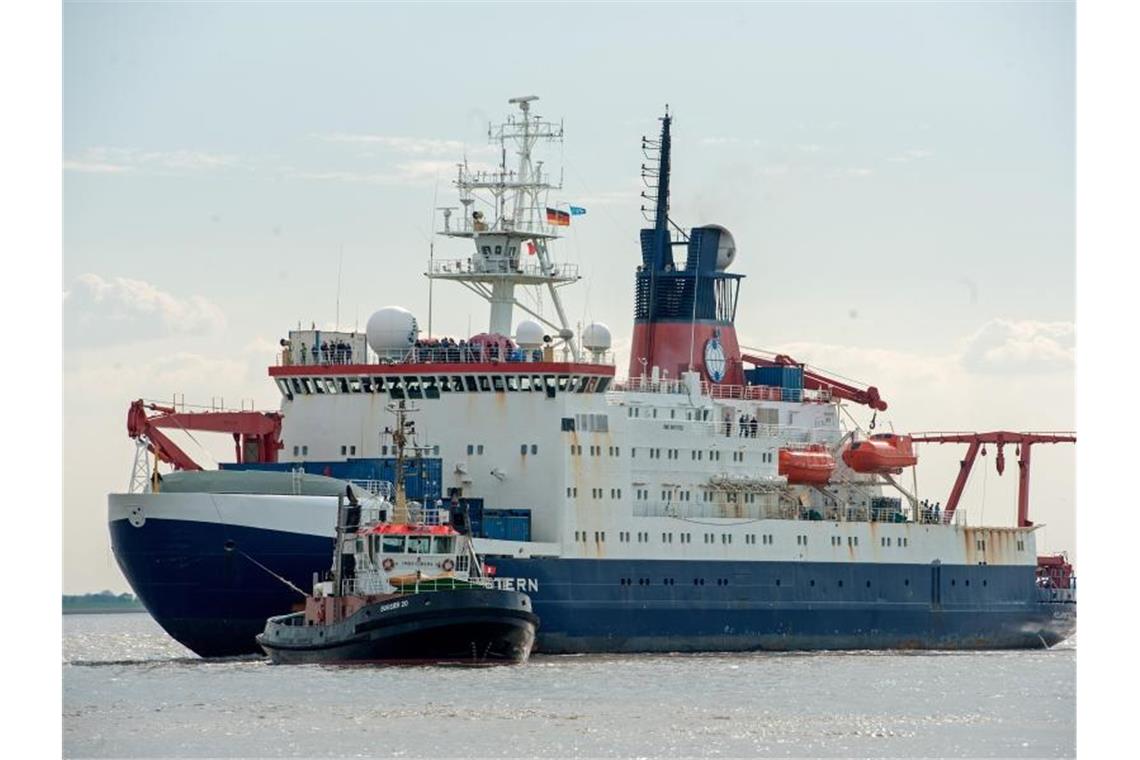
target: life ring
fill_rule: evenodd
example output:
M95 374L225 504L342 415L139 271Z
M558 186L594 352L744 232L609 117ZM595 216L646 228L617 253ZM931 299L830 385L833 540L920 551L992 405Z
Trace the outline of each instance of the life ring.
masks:
M454 563L452 559L448 558L443 561L442 565L442 569L447 572L453 571L454 567Z
M391 571L395 564L393 559L389 557L384 559L382 563L383 569L386 571Z

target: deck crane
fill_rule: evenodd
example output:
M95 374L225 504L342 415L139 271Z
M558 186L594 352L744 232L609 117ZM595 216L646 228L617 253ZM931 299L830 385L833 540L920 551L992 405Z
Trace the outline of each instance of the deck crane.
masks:
M276 412L234 411L179 412L174 407L145 402L141 398L131 403L128 413L127 426L130 437L143 443L158 459L171 465L178 470L202 470L201 466L164 433L162 429L231 433L235 444L237 462L277 462L277 453L284 445L281 441L282 415Z
M997 446L995 462L998 475L1003 474L1005 465L1004 446L1008 444L1016 445L1019 470L1018 509L1018 527L1030 527L1034 524L1028 519L1030 475L1030 457L1031 447L1036 444L1076 443L1075 432L1025 432L995 431L982 433L970 432L932 432L916 433L909 435L914 443L951 443L968 444L966 456L960 463L960 470L950 493L942 518L943 524L950 524L979 451L987 444Z
M811 390L828 390L832 396L867 406L879 411L885 411L889 406L882 399L877 388L873 386L861 388L825 375L784 354L776 354L770 359L751 354L741 354L742 361L758 367L765 366L804 366L803 376L804 388ZM753 351L758 349L745 349Z

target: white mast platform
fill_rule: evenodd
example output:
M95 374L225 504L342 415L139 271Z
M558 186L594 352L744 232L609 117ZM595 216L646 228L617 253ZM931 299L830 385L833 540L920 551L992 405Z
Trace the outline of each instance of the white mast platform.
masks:
M458 165L456 183L464 213L453 227L452 208L445 208L443 236L470 239L474 249L469 259L429 261L428 278L457 281L486 300L491 304L489 333L512 336L512 316L515 305L552 329L552 339L563 344L578 360L579 352L557 289L580 280L577 264L556 263L551 257L548 242L560 236L546 222L545 212L549 191L562 188L549 182L542 161L532 161L532 150L538 141L562 142L563 127L530 115L530 104L538 96L523 96L508 100L521 110L521 116L510 115L504 123L488 128L488 139L500 147L500 166L494 171L471 170L466 161ZM547 287L556 312L557 323L516 298L515 287L521 286ZM507 168L508 147L518 155L518 169Z

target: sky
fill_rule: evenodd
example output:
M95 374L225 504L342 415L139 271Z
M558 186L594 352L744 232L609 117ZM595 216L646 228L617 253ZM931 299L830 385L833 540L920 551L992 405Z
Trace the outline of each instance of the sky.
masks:
M572 322L604 321L613 330L620 373L627 364L640 211L640 137L655 134L666 103L675 117L671 217L684 227L716 222L732 230L739 252L732 270L745 275L736 322L742 344L777 351L878 387L890 406L879 430L1071 430L1074 426L1075 12L1071 4L797 4L541 5L75 4L64 5L64 262L64 592L128 589L109 552L105 494L126 489L134 450L124 427L130 399L184 397L190 403L276 407L278 394L266 374L279 338L298 323L336 324L351 330L382 305L401 304L427 323L426 266L434 206L457 205L451 182L456 161L491 162L485 129L510 111L508 97L539 94L536 113L565 123L565 143L547 152L548 166L563 166L563 188L550 199L587 207L553 249L556 257L580 265L583 282L562 291ZM1031 518L1042 524L1038 549L1075 553L1074 446L1034 448ZM971 523L1013 524L1017 466L997 477L991 451L976 469L963 503ZM459 336L485 329L487 307L456 285L435 289L434 331ZM917 474L921 496L945 501L962 449L926 445ZM436 257L466 257L463 241L438 238ZM230 451L223 442L206 445L215 458Z

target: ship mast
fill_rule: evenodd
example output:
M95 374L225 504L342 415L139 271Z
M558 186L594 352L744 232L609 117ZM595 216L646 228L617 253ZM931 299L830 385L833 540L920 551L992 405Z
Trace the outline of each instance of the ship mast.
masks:
M557 289L580 279L577 266L553 261L548 243L560 236L547 223L545 213L550 190L561 190L561 182L552 185L542 161L533 160L533 150L539 141L559 143L563 140L563 127L530 114L530 104L539 98L532 95L509 99L522 113L509 116L504 123L488 126L488 140L499 147L499 167L490 171L472 169L465 160L459 164L455 182L464 212L454 228L448 214L441 235L470 240L474 249L469 259L429 261L428 278L457 281L490 303L489 333L511 336L513 311L516 306L551 329L553 338L578 360L579 352ZM520 301L515 294L516 286L533 286L547 289L557 315L552 319ZM518 156L517 168L508 170L508 151Z
M394 507L392 523L397 524L407 524L411 521L407 502L405 480L405 465L406 459L405 448L410 434L414 434L414 423L407 419L408 410L403 400L397 404L390 404L388 409L396 415L397 421L395 428L391 433L396 455L394 492Z

